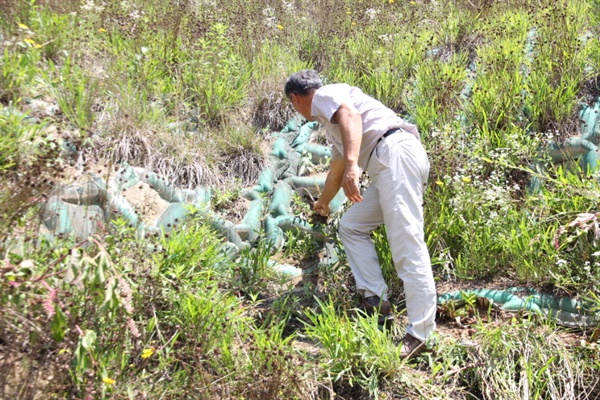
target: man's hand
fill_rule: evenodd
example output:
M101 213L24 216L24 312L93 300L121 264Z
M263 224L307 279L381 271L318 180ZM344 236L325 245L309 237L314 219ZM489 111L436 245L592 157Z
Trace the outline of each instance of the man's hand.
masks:
M344 190L346 197L353 202L362 202L362 197L359 186L360 170L358 166L355 164L345 168L344 173L342 179L342 187Z
M330 207L328 202L326 203L320 199L314 203L313 207L314 211L318 213L320 215L326 217L329 215L330 211Z

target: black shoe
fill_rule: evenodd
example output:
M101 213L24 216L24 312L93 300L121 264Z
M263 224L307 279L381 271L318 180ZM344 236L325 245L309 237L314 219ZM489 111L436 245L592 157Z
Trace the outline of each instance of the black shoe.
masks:
M371 297L364 298L359 308L363 311L368 315L372 315L377 314L379 315L378 321L381 326L392 321L393 320L393 316L391 312L391 303L386 300L381 300L379 296L369 296Z

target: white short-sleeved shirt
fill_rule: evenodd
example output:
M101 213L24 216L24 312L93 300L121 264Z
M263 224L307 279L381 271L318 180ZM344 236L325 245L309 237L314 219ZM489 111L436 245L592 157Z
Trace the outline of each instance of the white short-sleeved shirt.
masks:
M333 144L332 159L338 159L343 158L343 145L341 133L338 124L331 122L331 119L343 102L350 102L361 114L363 133L358 161L359 168L366 169L370 155L384 133L393 128L400 128L414 135L419 139L419 134L415 125L408 123L401 118L392 110L385 106L379 101L365 94L358 88L343 83L326 85L317 90L313 98L311 112L314 119L325 126L329 138Z

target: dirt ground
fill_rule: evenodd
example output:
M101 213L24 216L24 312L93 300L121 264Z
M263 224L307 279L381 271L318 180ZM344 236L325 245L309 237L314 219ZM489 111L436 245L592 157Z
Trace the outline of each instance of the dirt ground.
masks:
M154 224L167 208L169 204L166 200L162 199L159 194L146 183L141 182L127 189L122 192L123 197L131 204L141 218L141 221L150 225Z
M154 224L167 208L169 204L166 200L162 199L157 191L152 188L148 183L141 181L139 183L130 187L125 189L120 193L134 209L142 222L146 224ZM89 180L93 177L101 177L105 182L115 177L118 172L111 168L105 163L95 161L91 161L82 166L76 166L72 165L66 166L63 176L59 177L59 185L77 185Z

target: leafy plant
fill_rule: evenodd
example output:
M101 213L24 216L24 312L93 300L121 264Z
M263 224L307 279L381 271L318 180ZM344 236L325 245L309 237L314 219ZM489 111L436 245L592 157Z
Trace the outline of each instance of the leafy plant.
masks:
M585 291L585 287L595 290L600 283L599 277L600 273L600 252L596 228L598 215L594 213L581 213L573 220L556 231L554 242L557 249L555 270L551 271L559 286L568 286L575 285L581 291Z
M180 281L193 282L197 280L205 280L210 278L220 266L227 264L227 260L222 251L222 241L218 239L212 228L200 218L187 221L175 221L170 231L160 235L159 241L155 245L156 251L153 256L154 265L163 278L170 280L175 284Z
M351 385L360 381L361 373L372 374L373 358L364 361L363 357L368 357L365 351L362 333L357 327L356 323L346 316L340 315L330 299L327 303L317 302L320 308L317 312L310 312L305 315L307 319L305 332L307 336L319 342L328 354L328 358L333 362L327 369L334 381L347 380Z
M27 48L22 52L16 46L12 49L7 46L4 49L0 66L0 103L8 104L9 103L20 103L22 95L23 96L35 77L39 53L35 48L32 48L27 42L20 42Z
M275 273L272 267L271 257L272 251L272 244L267 238L263 238L258 240L254 248L242 250L240 257L236 260L235 265L232 269L232 284L234 288L247 295L251 295L256 292L265 287L269 280L273 278Z
M542 280L553 268L552 260L556 254L556 250L553 242L553 237L556 227L550 220L545 224L532 218L522 214L511 213L505 217L507 222L505 228L510 228L510 231L503 231L497 238L503 246L506 262L511 264L518 276L522 279L536 281ZM545 225L545 230L541 227Z

